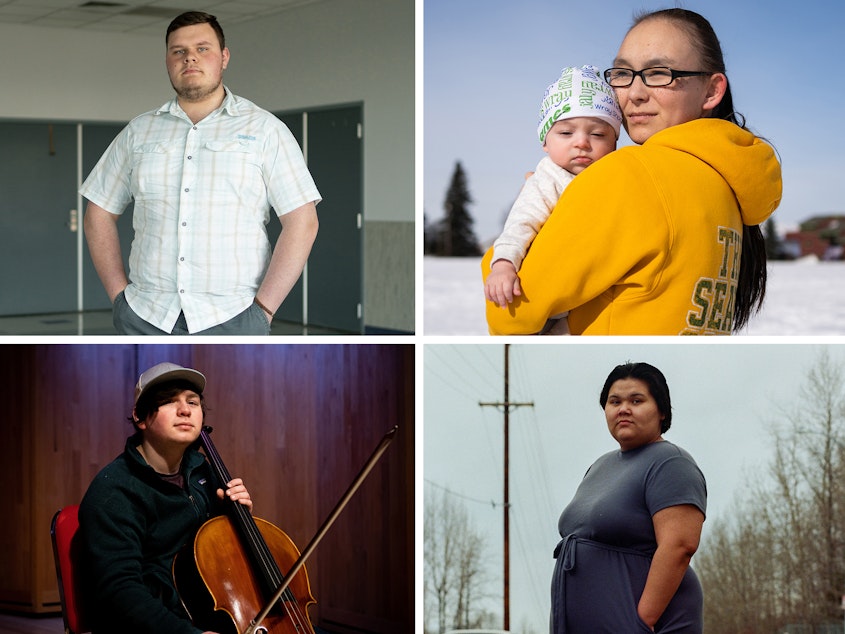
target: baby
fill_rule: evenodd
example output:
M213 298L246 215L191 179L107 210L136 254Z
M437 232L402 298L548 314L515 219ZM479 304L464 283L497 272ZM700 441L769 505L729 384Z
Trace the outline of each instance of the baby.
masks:
M503 308L522 292L517 272L530 245L550 215L564 189L574 177L594 162L615 149L622 122L622 115L612 88L604 81L598 68L586 65L579 68L571 67L563 69L560 78L547 88L541 105L538 136L548 156L543 158L525 184L509 213L502 233L495 242L490 274L485 283L485 297ZM543 334L569 334L567 321L564 314L554 316L555 322L548 325Z

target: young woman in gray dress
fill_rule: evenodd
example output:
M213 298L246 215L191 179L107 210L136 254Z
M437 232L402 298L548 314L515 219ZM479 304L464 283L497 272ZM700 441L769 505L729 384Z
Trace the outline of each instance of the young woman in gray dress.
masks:
M689 563L698 546L706 510L706 482L690 453L663 439L672 419L669 389L664 376L657 368L645 363L630 363L618 366L609 374L600 396L610 434L620 447L602 456L590 466L573 499L558 520L561 539L555 551L556 562L552 583L551 634L635 634L639 632L702 633L702 589Z

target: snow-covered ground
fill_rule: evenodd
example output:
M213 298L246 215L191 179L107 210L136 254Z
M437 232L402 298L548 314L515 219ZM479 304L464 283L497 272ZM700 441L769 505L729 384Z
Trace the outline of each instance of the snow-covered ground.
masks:
M769 266L769 278L766 299L762 310L739 335L827 336L845 335L845 263L803 260L795 262L772 262ZM424 322L422 332L426 335L487 335L479 258L445 258L425 257L424 262Z

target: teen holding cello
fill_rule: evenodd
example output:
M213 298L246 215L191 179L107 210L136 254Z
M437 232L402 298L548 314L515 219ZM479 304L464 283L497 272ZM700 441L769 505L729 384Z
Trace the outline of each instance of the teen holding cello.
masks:
M137 432L128 439L123 454L103 469L92 482L80 506L80 537L83 547L85 593L94 634L119 631L129 634L199 634L204 632L193 625L174 586L171 569L175 555L190 542L202 524L225 510L223 500L227 498L251 511L252 503L249 493L240 478L229 481L226 490L214 489L211 469L196 444L203 426L205 377L199 372L170 363L160 363L141 374L135 389L135 401L131 419Z

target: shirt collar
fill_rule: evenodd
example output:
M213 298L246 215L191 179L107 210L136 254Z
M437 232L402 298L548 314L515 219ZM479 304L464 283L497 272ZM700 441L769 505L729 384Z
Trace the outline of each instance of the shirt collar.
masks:
M238 100L236 96L224 85L225 96L221 106L213 112L225 112L231 116L237 116L240 114ZM168 114L178 117L186 117L183 109L179 106L177 97L174 97L155 111L155 115L164 114Z

